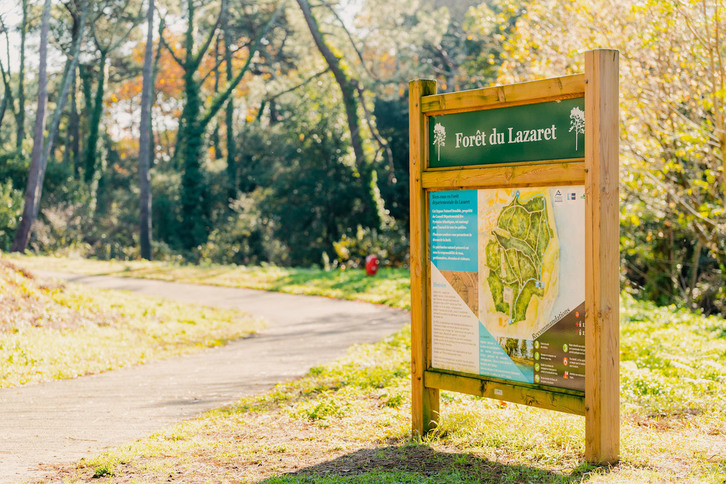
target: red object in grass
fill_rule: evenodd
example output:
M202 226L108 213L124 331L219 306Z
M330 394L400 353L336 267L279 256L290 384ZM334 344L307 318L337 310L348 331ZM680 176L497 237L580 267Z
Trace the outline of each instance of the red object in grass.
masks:
M366 258L365 264L366 276L375 276L377 273L379 265L379 261L377 255L368 255Z

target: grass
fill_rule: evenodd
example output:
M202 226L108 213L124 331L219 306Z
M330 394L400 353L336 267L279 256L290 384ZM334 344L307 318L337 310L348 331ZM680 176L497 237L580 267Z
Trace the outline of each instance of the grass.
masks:
M336 270L285 268L267 265L259 266L225 266L217 265L201 266L142 261L103 261L45 256L13 255L12 259L31 270L63 271L93 275L104 275L152 279L170 281L256 289L294 294L311 295L350 300L356 300L406 309L410 308L409 270L382 268L375 277L367 277L362 269Z
M98 290L74 285L57 285L36 278L0 258L0 312L4 316L0 322L0 389L25 384L80 376L148 362L224 344L229 341L247 336L262 326L262 322L237 311L168 301L160 298L142 297L123 292Z
M622 303L622 387L621 462L611 467L593 467L584 462L584 418L452 393L442 393L441 422L437 432L423 440L410 440L409 334L406 329L380 343L353 347L345 358L312 370L305 378L278 386L271 392L242 400L232 407L213 411L140 441L113 449L71 467L60 468L50 478L67 482L87 481L95 475L98 482L218 482L311 483L406 483L555 482L563 483L646 482L726 483L726 321L671 308L657 308L624 295Z
M447 392L442 393L442 412L439 430L424 440L410 440L409 334L405 330L379 344L355 346L347 357L329 365L312 369L305 378L277 386L272 392L241 400L237 405L209 413L137 442L110 450L77 466L61 467L48 479L75 482L94 479L100 482L210 482L329 483L592 482L669 482L726 483L726 320L702 316L672 307L660 308L623 296L621 304L621 462L613 467L593 467L584 462L584 418ZM22 257L23 265L52 270L172 280L364 300L402 307L408 307L408 273L386 270L378 278L367 278L359 271L323 271L274 268L172 266L161 263L76 261L66 259Z

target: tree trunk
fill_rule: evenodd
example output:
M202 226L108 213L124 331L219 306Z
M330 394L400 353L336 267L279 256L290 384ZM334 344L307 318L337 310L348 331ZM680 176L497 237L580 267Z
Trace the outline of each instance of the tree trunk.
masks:
M45 168L41 166L42 160L46 107L47 103L47 73L46 66L50 10L51 4L50 0L45 0L42 13L39 54L38 87L38 98L34 131L34 138L23 212L14 241L11 248L12 252L22 252L26 250L30 235L32 224L35 219L40 198L42 179L41 172Z
M81 22L83 13L78 10L73 8L70 2L66 7L72 19L71 36L71 52L81 34L82 29ZM72 121L74 101L71 101L71 112L68 117L66 133L63 145L63 154L62 163L68 165L72 162L71 157ZM73 97L75 93L75 82L77 62L73 53L69 52L64 69L63 79L68 75L70 80L70 96ZM50 152L54 160L55 148L59 141L57 134L51 138Z
M185 94L186 102L182 113L181 128L179 135L181 139L182 167L182 185L181 202L182 214L180 238L184 249L192 249L206 240L206 221L204 216L206 201L205 192L206 182L201 162L204 133L204 128L198 123L201 109L200 86L194 75L195 71L188 70L184 76Z
M85 150L88 140L88 130L90 115L92 111L93 102L92 83L92 66L84 64L79 66L78 71L80 82L80 86L81 96L83 100L83 104L79 118L79 143L85 139L82 150L79 153L79 158L76 160L75 173L76 180L80 180L82 176L81 172L83 168L83 163L85 160ZM85 120L81 125L81 119Z
M5 113L7 107L8 99L8 94L6 91L3 96L2 102L0 104L0 126L2 126L2 124Z
M24 88L25 64L25 50L27 23L28 4L27 0L23 0L22 3L21 41L20 50L20 62L18 78L18 114L16 119L17 125L16 148L21 151L23 142L25 135L25 92Z
M204 129L199 122L201 110L200 85L196 75L202 53L196 56L194 51L195 7L192 1L188 0L187 4L188 14L188 25L185 37L185 47L186 53L182 67L184 71L183 79L184 83L185 104L182 112L178 134L182 158L181 219L180 241L184 249L192 249L205 241L206 237L206 221L204 217L206 200L204 195L206 183L201 163L204 140Z
M193 0L188 0L187 5L189 19L185 39L186 57L179 63L184 72L183 78L185 97L185 103L179 123L177 148L175 154L181 149L182 163L181 214L180 241L184 249L192 249L205 242L207 238L209 210L207 203L208 188L204 179L205 174L202 164L205 132L209 124L223 107L248 70L262 39L267 33L276 20L284 5L280 5L250 48L246 63L233 79L227 79L223 90L213 98L208 108L204 112L200 92L201 86L196 74L204 55L211 45L213 30L198 52L194 53L194 20L195 8Z
M70 109L64 155L64 162L70 165L76 179L79 173L79 155L80 149L79 134L79 118L77 100L77 78L78 66L77 62L70 74ZM76 40L82 33L81 19L82 13L69 9L73 19L72 34L72 44L75 44Z
M150 164L152 147L151 136L151 93L154 79L153 66L153 33L154 11L154 0L149 0L147 16L147 35L143 71L143 79L141 101L141 113L139 147L140 221L140 249L141 257L150 261L152 257L151 236L152 222L150 180Z
M80 154L80 117L78 111L77 94L77 79L74 72L72 79L70 98L71 100L71 108L68 131L70 140L69 147L73 173L75 178L77 179L80 172L80 162L79 158Z
M699 267L703 244L702 240L698 239L694 250L690 272L690 281L688 289L688 299L692 310L696 310L698 306L694 298L694 294L698 280Z
M375 227L380 225L382 217L379 208L381 204L374 169L365 157L357 102L355 81L349 78L343 70L340 63L340 58L336 56L325 42L316 19L313 15L307 0L297 0L314 41L318 49L333 73L335 79L341 90L346 114L348 127L357 167L362 185L362 190L366 197L363 201L364 205L364 223L369 226Z
M0 76L4 87L2 103L0 106L0 127L2 124L9 103L10 105L17 123L18 114L13 109L14 99L13 101L12 87L10 83L10 68L8 67L7 73L0 59ZM5 29L4 23L2 23L2 19L0 19L0 29ZM5 40L9 43L7 36Z
M103 99L104 95L107 53L106 51L101 51L99 66L99 72L92 110L89 123L89 131L84 159L84 180L90 184L93 180L96 173L97 157L97 145L100 127L100 123L103 112Z
M213 148L215 161L222 158L220 142L220 123L217 118L212 132L210 142ZM215 96L219 93L220 74L219 65L219 46L220 40L218 35L215 41L214 56L215 67L214 68L214 81L213 92Z
M234 97L230 96L225 109L226 138L227 156L227 163L226 168L229 187L228 192L228 198L233 199L237 197L237 186L236 147L234 137ZM222 27L224 42L224 53L226 68L226 76L227 80L233 79L232 51L231 49L232 39L228 20L229 12L229 4L228 0L224 0L223 7Z
M51 147L53 146L59 130L60 120L68 95L71 78L75 76L75 72L78 64L78 59L80 52L80 46L88 9L88 1L83 1L81 7L80 34L75 38L71 48L70 57L66 65L61 83L59 96L50 126L47 143L44 145L43 168L40 181L42 191L42 183L48 161L51 155ZM36 217L37 215L37 206L36 208Z

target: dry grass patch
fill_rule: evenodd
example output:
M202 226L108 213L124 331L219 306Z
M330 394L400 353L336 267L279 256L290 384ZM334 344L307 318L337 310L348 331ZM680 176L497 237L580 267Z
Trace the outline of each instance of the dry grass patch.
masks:
M248 317L241 312L173 302L157 298L135 296L125 292L97 290L70 284L59 284L39 279L6 261L0 260L0 383L0 388L96 373L187 353L222 344L248 335L262 327L262 322Z
M110 318L97 312L94 308L85 308L69 305L63 296L61 286L50 281L37 280L33 275L21 268L5 260L0 259L0 315L0 332L6 332L17 333L27 328L71 329L95 323L100 319L105 320Z

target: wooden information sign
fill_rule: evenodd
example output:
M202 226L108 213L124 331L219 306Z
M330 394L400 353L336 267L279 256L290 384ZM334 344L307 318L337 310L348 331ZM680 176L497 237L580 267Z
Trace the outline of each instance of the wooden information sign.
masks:
M619 324L618 53L610 49L585 52L585 74L470 91L436 94L436 81L420 80L410 82L411 289L413 434L421 436L437 425L440 389L465 393L586 416L586 460L598 463L616 463L619 452Z

